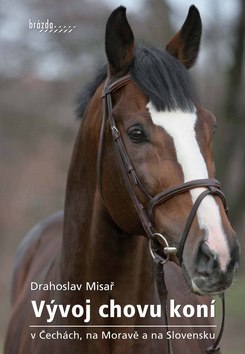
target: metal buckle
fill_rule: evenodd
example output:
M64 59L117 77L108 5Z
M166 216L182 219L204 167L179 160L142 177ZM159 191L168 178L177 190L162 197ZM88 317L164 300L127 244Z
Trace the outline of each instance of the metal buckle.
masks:
M169 260L170 256L171 255L175 255L177 252L177 248L175 247L170 247L167 240L162 234L158 233L154 233L150 239L148 244L149 246L149 250L152 257L154 260L156 257L160 257L162 258L161 263L164 264ZM165 258L161 257L157 252L158 249L154 248L153 241L154 243L154 238L160 238L165 243L165 247L163 249L164 255L167 257Z
M120 137L120 133L116 126L114 124L111 128L112 134L115 141Z

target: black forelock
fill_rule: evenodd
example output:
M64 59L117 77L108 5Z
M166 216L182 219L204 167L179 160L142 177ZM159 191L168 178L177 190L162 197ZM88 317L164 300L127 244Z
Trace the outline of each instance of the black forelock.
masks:
M158 111L174 110L179 109L186 111L193 111L195 102L197 104L197 95L194 89L194 87L186 68L175 58L167 52L163 50L155 48L147 48L143 46L137 46L135 49L135 56L133 65L131 70L134 81L142 91L151 101Z
M164 50L153 48L148 48L138 45L135 48L135 54L133 63L130 70L134 81L141 90L149 99L158 111L174 110L179 109L186 111L194 111L194 106L198 101L197 95L187 69L175 58ZM98 87L105 79L107 75L107 65L104 65L97 74L93 81L86 85L79 96L76 111L78 117L82 117L84 113L86 106Z

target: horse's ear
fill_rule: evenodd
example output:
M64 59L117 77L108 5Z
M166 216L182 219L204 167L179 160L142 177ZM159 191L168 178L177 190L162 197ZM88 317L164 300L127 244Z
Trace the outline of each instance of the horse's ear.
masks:
M134 36L126 17L126 7L120 6L113 11L110 16L107 23L106 28L105 45L106 53L109 64L110 73L117 76L126 74L128 71L133 60L134 54Z
M169 42L166 47L167 52L168 52L179 60L187 69L191 68L194 64L198 55L199 48L200 44L202 29L202 24L199 12L197 8L193 4L189 9L187 17L182 27L173 38Z

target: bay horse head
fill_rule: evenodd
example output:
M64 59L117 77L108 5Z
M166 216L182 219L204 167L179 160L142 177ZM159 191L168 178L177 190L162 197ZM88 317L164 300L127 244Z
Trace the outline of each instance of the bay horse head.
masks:
M200 294L212 294L222 292L230 286L239 262L239 246L234 232L227 217L226 202L219 183L215 178L215 171L212 149L212 141L216 123L214 115L200 105L188 72L195 62L198 54L201 36L201 20L197 8L191 6L187 17L180 31L173 37L164 50L135 45L133 32L126 18L126 9L121 6L112 12L107 22L105 44L108 63L107 82L103 82L106 76L106 70L100 78L104 101L104 112L100 136L98 160L98 186L104 206L116 227L128 235L147 235L150 240L150 248L154 258L157 253L181 265L185 278L193 292ZM101 93L92 98L98 103L101 99ZM97 122L98 130L96 134L99 138L100 123Z

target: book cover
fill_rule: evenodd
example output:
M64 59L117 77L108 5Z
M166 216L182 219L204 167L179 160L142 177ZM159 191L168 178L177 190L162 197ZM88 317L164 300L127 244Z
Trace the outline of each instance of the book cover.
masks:
M243 137L244 41L245 9L243 0L228 4L196 1L194 5L189 1L151 1L120 4L116 1L94 2L72 0L68 5L65 1L8 3L2 8L0 81L1 85L1 254L1 325L0 352L6 354L74 353L97 354L143 353L170 354L218 352L233 354L241 354L244 349L243 258L241 253L244 210L244 141Z

